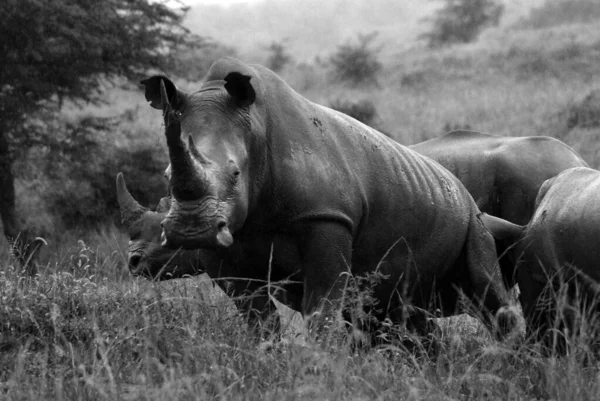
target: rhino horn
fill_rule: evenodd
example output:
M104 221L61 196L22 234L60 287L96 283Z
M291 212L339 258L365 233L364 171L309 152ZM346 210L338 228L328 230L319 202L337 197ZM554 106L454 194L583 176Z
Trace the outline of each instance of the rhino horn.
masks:
M208 187L208 182L206 173L203 169L201 164L195 160L194 155L198 153L197 149L191 151L180 138L176 143L169 143L168 147L171 164L171 184L172 192L176 199L185 200L193 200L198 199L205 195Z
M147 209L141 206L132 196L128 190L123 175L120 171L117 176L117 198L120 208L121 216L121 220L124 225L128 227L140 217Z
M193 157L201 163L203 164L207 164L208 162L200 152L196 146L193 138L190 134L188 137L188 148Z

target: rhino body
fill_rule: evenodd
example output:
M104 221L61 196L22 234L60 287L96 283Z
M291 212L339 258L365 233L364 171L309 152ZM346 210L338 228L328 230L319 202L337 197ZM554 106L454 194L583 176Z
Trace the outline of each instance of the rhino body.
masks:
M550 346L564 349L564 344L560 337L554 338L550 328L568 328L570 333L576 332L576 308L591 308L592 316L597 319L599 310L597 302L600 291L600 207L598 201L600 197L600 172L589 168L574 168L565 171L544 183L538 195L536 210L529 224L523 229L516 247L517 252L521 255L517 271L517 278L521 290L520 299L530 334ZM598 321L587 322L598 329ZM557 320L557 311L563 317Z
M435 160L455 175L464 185L472 196L481 211L519 225L526 225L533 214L535 200L539 189L544 181L567 169L575 167L588 167L587 163L569 146L557 139L545 136L521 137L509 137L492 135L473 131L456 130L436 138L410 146L414 150Z
M472 196L481 211L519 225L526 225L533 215L536 196L544 181L567 169L575 167L588 167L587 163L570 147L557 139L543 136L531 137L503 137L472 131L457 130L430 140L410 146L412 149L435 160L451 172L461 181ZM497 238L496 246L504 278L508 288L516 284L514 267L518 257L511 246L512 240L505 240Z
M377 305L371 312L380 321L389 316L397 322L412 317L405 314L407 304L429 312L439 307L443 317L460 313L458 289L482 312L476 313L491 329L494 315L510 302L497 265L493 238L479 219L477 206L461 182L439 164L403 146L350 117L306 100L268 69L227 58L214 63L199 90L188 95L162 75L143 80L151 106L163 110L170 158L172 197L171 207L163 222L163 245L175 248L202 249L202 264L212 279L228 278L227 291L252 318L266 319L275 309L265 288L278 288L273 294L285 304L321 326L342 301L348 275L363 276L376 271L386 277L372 288ZM415 320L422 321L422 313L415 312ZM181 136L190 135L189 145Z

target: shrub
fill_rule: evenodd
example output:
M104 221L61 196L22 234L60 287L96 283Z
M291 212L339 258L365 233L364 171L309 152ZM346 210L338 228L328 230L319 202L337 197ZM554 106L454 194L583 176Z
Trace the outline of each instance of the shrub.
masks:
M63 228L88 227L100 223L106 223L118 217L118 205L116 200L115 179L117 173L122 170L127 178L132 195L143 205L153 205L168 192L166 182L162 177L168 163L166 152L159 146L145 144L133 149L125 146L126 138L135 134L124 129L122 124L127 112L120 116L108 118L85 116L70 122L58 119L52 122L54 135L45 145L32 146L25 158L29 164L39 166L36 192L42 193L41 200L45 206L54 216ZM129 118L137 118L133 113Z
M338 47L337 52L331 56L330 61L333 67L333 72L336 78L342 81L348 82L354 85L363 84L377 84L376 77L382 68L382 64L378 59L378 54L381 49L372 47L374 41L378 33L374 32L369 34L359 34L357 43L353 43L349 42Z
M575 127L586 128L591 128L600 127L600 90L593 90L580 102L574 105L569 109L567 123L568 130Z
M437 11L433 19L433 26L431 31L420 36L428 42L429 47L439 47L452 44L461 43L467 43L475 41L483 30L490 26L497 26L504 11L504 6L495 2L494 0L444 0L445 5Z
M532 28L539 29L571 23L588 23L600 19L600 3L596 0L546 0L541 6L531 9L528 17L521 20L515 26L519 28Z
M446 122L443 127L442 132L443 134L453 131L461 130L465 130L470 131L468 130L473 130L473 128L470 124L466 123Z
M329 107L352 117L389 137L393 138L391 134L384 127L378 115L375 105L372 101L365 99L355 101L351 100L344 100L339 98L330 101Z
M339 111L365 124L373 127L374 120L377 116L376 108L373 102L365 99L357 101L338 99L330 101L330 107L335 110Z
M327 85L327 75L326 73L327 67L316 63L301 62L295 65L293 71L287 71L291 73L285 74L284 78L290 86L301 93L305 93L313 88L324 87Z
M272 42L270 46L268 47L269 55L266 62L267 67L276 72L280 71L291 61L291 57L282 43L278 42Z
M214 62L219 59L226 56L235 57L237 53L233 47L227 46L221 43L212 41L206 41L201 48L193 50L186 49L178 52L174 58L169 70L173 74L178 77L186 79L190 81L199 81L204 77Z

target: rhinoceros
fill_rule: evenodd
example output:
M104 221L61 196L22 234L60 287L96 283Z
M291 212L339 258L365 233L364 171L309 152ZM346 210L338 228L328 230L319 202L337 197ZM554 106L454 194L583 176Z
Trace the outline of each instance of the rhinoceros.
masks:
M438 308L444 317L461 312L458 293L463 293L481 313L476 313L490 329L494 326L494 314L508 326L512 320L505 308L510 302L500 274L493 239L478 217L479 209L461 182L438 163L411 150L346 115L314 103L298 94L273 72L261 66L246 64L227 57L214 63L197 91L186 94L165 76L154 76L142 81L150 105L163 112L171 172L172 203L163 223L163 246L176 248L203 249L203 265L211 278L233 277L227 293L234 296L249 292L255 294L242 309L257 312L262 319L275 309L267 291L258 290L278 282L277 298L309 319L309 327L320 329L342 303L348 277L378 273L385 278L373 285L372 296L377 305L371 312L380 321L389 316L396 320L411 319L418 331L425 319L422 311ZM409 317L403 312L409 303L415 314Z
M203 273L200 261L200 255L198 250L168 249L162 247L160 239L162 231L160 223L165 217L167 212L170 208L170 197L163 197L154 212L142 206L132 197L128 190L122 173L118 173L116 182L117 190L117 199L120 207L122 224L128 229L130 239L128 249L128 265L131 272L135 277L139 275L155 279L164 280L197 275Z
M587 163L569 146L557 139L545 136L527 137L503 137L472 131L457 130L427 141L410 146L414 150L435 160L455 175L461 181L472 196L481 211L519 225L527 225L534 211L534 204L539 189L544 181L567 169L575 167L588 167ZM514 268L517 257L511 244L513 239L497 238L496 246L504 279L509 288L515 286L516 280Z
M564 353L566 342L561 331L566 328L572 334L578 331L577 318L578 312L583 314L587 311L594 320L587 323L595 330L600 329L599 323L600 269L600 208L597 203L600 196L600 172L589 168L581 167L566 170L558 175L545 181L541 187L535 202L536 208L531 221L525 226L513 225L503 220L498 223L493 216L481 215L488 225L495 225L494 231L515 241L515 251L519 256L517 271L517 282L522 290L520 296L529 337L543 342L551 349Z

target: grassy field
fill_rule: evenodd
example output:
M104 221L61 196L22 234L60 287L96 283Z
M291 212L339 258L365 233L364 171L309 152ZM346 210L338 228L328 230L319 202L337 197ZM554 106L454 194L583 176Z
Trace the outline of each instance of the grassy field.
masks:
M101 253L81 241L62 253L60 260L47 266L35 280L21 278L9 263L4 264L0 279L0 398L8 400L182 400L224 399L287 400L358 400L363 399L460 400L520 400L543 399L568 400L596 400L600 392L598 368L585 362L586 352L584 347L561 359L543 358L533 348L520 345L518 340L499 343L491 339L486 330L475 320L464 316L441 321L443 350L436 361L423 354L412 354L395 345L364 351L353 350L343 339L331 336L316 344L304 342L301 320L283 307L285 334L280 342L261 342L250 334L229 299L215 289L205 276L159 283L129 278L114 255L101 257Z
M443 352L435 362L423 355L415 356L395 346L358 352L333 335L318 345L304 342L300 318L281 308L289 323L282 342L261 342L251 335L231 304L205 277L156 283L130 277L125 268L127 237L112 224L94 230L54 233L41 257L42 265L37 279L22 279L0 241L0 400L198 400L211 399L302 400L424 400L535 400L600 400L600 372L597 364L589 363L584 342L565 358L544 358L534 349L520 344L519 340L496 343L476 320L463 317L443 320ZM371 101L377 109L379 127L402 144L411 144L442 134L450 128L466 127L500 135L554 135L576 148L593 168L600 166L599 126L569 126L569 118L591 91L600 88L600 32L595 23L576 23L539 29L511 28L494 31L475 44L434 51L417 47L394 50L389 43L382 58L384 68L376 86L354 88L332 81L325 65L289 65L280 73L296 89L312 100L326 105L337 99ZM137 141L115 135L123 147L144 143L163 148L160 114L146 105L140 92L119 89L108 94L111 103L107 107L70 111L69 116L88 113L110 115L132 108L135 117L119 129L138 132ZM44 219L49 213L22 180L19 184L19 195L31 195L20 211L32 219ZM195 83L179 82L182 88L192 90Z

